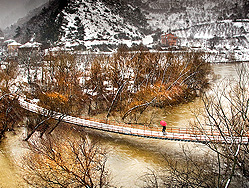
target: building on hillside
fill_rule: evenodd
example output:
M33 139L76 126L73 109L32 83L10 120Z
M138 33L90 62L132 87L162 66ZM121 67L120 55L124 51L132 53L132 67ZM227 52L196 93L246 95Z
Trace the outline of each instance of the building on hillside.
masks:
M11 43L16 42L16 41L12 39L10 39L3 41L3 42L2 46L5 51L9 50L8 49L8 45Z
M3 38L0 37L0 49L2 53L2 54L6 59L4 60L12 60L10 61L15 60L18 55L18 49L20 45L21 47L21 44L16 42L15 40L11 39L10 39L3 41Z
M161 35L161 44L162 46L171 47L176 46L178 42L178 36L177 38L174 34L170 33L166 34L167 33Z
M12 39L9 39L4 41L4 45L6 45L6 46L11 43L13 42L17 42L16 41Z
M18 56L18 49L21 45L22 44L15 42L17 41L14 41L10 43L7 45L7 48L9 56L14 57Z

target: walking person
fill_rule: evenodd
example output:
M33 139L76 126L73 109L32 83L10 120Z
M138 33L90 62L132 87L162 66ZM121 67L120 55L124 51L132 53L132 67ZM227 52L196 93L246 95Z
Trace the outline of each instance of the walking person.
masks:
M163 135L166 135L166 129L167 123L165 121L161 120L160 123L162 126L163 127L162 130Z

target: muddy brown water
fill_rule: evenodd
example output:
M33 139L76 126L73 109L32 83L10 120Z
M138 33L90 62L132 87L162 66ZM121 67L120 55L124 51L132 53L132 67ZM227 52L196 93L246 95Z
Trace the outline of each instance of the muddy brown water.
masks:
M101 135L100 138L102 145L110 148L110 152L107 164L112 174L114 184L119 187L139 187L143 184L138 178L150 169L159 169L163 167L165 163L160 153L166 152L169 153L173 156L181 156L182 147L188 147L192 150L198 151L197 153L205 152L205 148L202 144L188 143L160 140L142 138L120 135L109 133L105 133L88 130L92 135L97 134ZM6 138L0 144L0 188L11 188L28 187L19 174L19 168L16 164L20 163L20 159L25 152L25 143L23 139L26 133L24 128L20 127L16 133L7 133ZM171 127L186 127L194 118L192 111L197 108L202 106L200 99L197 99L190 103L180 105L176 107L170 107L164 110L157 111L155 118L159 121L163 118ZM213 66L215 74L220 75L218 81L224 78L236 78L236 71L235 64L214 64Z

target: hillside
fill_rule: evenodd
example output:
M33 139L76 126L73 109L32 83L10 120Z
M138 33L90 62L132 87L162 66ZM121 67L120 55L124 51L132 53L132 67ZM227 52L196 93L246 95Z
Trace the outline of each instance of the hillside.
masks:
M0 29L0 37L3 37L4 35L3 31Z
M249 60L249 2L246 0L239 0L235 1L229 0L216 0L212 1L208 0L183 0L169 1L159 0L149 1L150 0L144 2L143 11L147 19L150 26L154 29L159 29L166 33L171 32L175 34L179 39L181 47L189 47L207 50L219 55L218 61L224 61L236 59L237 60Z
M154 28L159 28L165 31L169 29L173 30L176 29L185 28L202 23L210 22L218 20L225 20L229 19L231 20L240 19L244 19L248 18L249 2L246 0L239 0L235 1L229 0L183 0L174 0L176 1L168 0L152 0L147 2L147 6L143 8L147 13L147 18L151 26L152 24Z
M95 1L91 0L68 0L64 1L56 0L52 0L50 3L45 5L31 14L20 22L7 31L13 35L17 41L23 43L29 40L35 33L37 42L48 43L52 43L55 45L78 46L90 48L97 48L100 50L114 49L121 43L125 43L130 45L134 42L139 43L147 36L153 37L154 41L150 46L157 45L160 41L160 34L166 32L173 32L179 39L181 47L188 47L201 48L221 51L226 50L230 52L239 49L243 54L248 53L249 45L249 3L245 0L239 0L235 1L229 0L175 0L99 0Z
M240 35L245 35L248 31L249 7L249 3L245 0L240 0L236 1L228 0L220 1L222 0L216 0L212 1L208 0L182 0L172 1L157 0L153 1L147 1L147 6L143 9L147 18L148 22L152 28L156 29L160 29L165 32L173 31L178 37L191 39L192 38L213 38L214 36L221 37L225 36L229 38ZM238 20L243 20L240 24Z
M114 1L110 2L106 0L99 1L85 0L84 1L76 0L67 1L53 0L36 15L34 16L25 23L21 25L16 26L15 33L15 37L19 42L24 42L30 39L35 32L36 36L36 40L40 42L46 43L47 41L63 43L71 43L71 45L79 45L86 44L93 41L90 45L96 45L106 43L114 45L123 40L128 40L132 41L141 39L144 35L150 31L146 19L138 7L132 5L127 2Z

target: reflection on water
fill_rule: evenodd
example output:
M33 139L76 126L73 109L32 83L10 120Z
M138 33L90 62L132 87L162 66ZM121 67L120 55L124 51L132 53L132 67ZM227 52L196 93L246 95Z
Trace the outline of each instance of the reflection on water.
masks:
M220 81L225 79L236 80L238 79L238 75L237 72L240 68L242 64L240 63L233 64L231 63L224 64L220 63L221 64L212 64L212 69L213 67L214 73L218 76L218 80L217 78L216 82L220 82ZM247 65L247 63L244 63L244 65Z
M127 188L132 187L141 187L142 183L139 178L151 169L157 170L158 169L164 168L167 164L162 154L166 154L172 157L177 160L183 158L182 147L187 148L194 151L195 154L199 154L205 152L206 147L201 144L196 143L174 142L176 141L163 140L149 139L145 138L128 136L124 135L119 135L112 133L104 133L100 131L93 131L89 130L90 135L92 134L96 135L101 134L100 138L100 142L105 146L111 149L110 155L108 159L108 165L111 169L112 175L116 186L121 187Z
M200 99L198 98L193 101L189 103L185 104L181 104L178 106L168 107L159 111L157 118L156 118L158 123L162 119L166 121L169 127L188 127L190 122L195 119L194 113L196 108L200 108L202 107L202 103ZM159 123L158 124L160 127Z
M15 180L18 176L16 174L15 167L14 167L12 162L9 160L10 158L6 152L5 153L5 148L2 148L2 146L0 146L0 187L6 187L15 188L19 186L17 182Z
M0 144L0 187L3 188L12 188L27 187L27 186L21 177L19 176L18 171L17 165L18 165L22 156L25 151L25 149L22 145L26 143L22 141L24 132L24 128L20 128L15 132L17 133L9 132L6 135L6 139L3 140Z
M157 140L142 138L120 135L89 130L91 134L99 134L102 145L110 148L110 155L108 161L108 165L111 169L113 179L117 186L127 187L139 187L140 183L137 178L149 169L158 169L166 164L161 154L165 152L176 158L181 157L181 147L185 146L195 150L197 155L201 152L205 152L203 145L191 143L183 143L171 141ZM20 132L16 135L12 133L7 134L7 138L0 145L0 188L7 188L25 187L23 181L17 174L17 169L12 160L13 159L18 160L25 150L22 145L26 142L22 142L23 128L20 128ZM181 127L188 126L190 121L194 119L193 110L202 106L200 99L196 99L195 101L175 107L167 107L169 108L154 111L155 115L155 122L158 122L158 127L161 119L166 120L170 127ZM220 75L219 80L226 78L236 78L236 69L234 64L215 64L211 66L214 68L214 73ZM197 147L201 145L203 147Z

